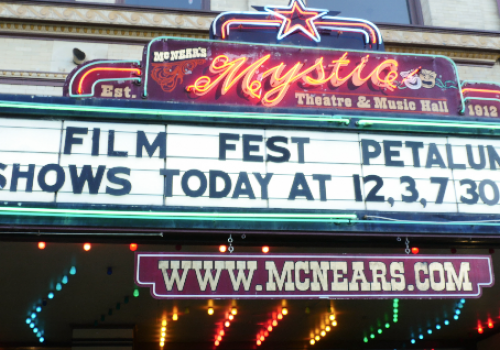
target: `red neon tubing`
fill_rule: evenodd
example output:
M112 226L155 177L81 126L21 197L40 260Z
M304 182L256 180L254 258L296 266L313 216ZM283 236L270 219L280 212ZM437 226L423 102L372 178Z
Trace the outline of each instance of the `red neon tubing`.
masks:
M229 31L229 25L232 23L246 24L259 23L276 23L280 24L283 22L280 20L241 20L235 19L233 20L229 20L223 23L221 28L222 34L222 38L226 40L226 26L228 31Z
M93 72L98 71L105 71L126 72L131 72L135 73L140 76L141 74L141 70L137 68L124 68L104 67L96 67L98 68L93 68L87 71L80 79L80 81L78 87L78 94L82 94L83 87L82 89L83 82L88 75Z
M467 89L463 89L462 92L463 94L467 92L474 92L485 93L500 94L500 90L493 90L483 89L465 88Z

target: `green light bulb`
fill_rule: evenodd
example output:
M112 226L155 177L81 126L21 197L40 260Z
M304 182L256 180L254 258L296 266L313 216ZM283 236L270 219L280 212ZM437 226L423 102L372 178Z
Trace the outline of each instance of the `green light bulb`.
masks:
M134 298L135 297L138 297L139 295L139 290L137 289L135 289L133 293Z

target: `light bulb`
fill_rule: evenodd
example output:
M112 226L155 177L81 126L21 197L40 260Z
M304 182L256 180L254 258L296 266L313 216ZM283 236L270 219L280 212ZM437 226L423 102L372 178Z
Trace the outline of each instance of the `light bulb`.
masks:
M266 252L267 254L270 250L269 246L263 246L262 248L262 252L266 254Z
M231 312L232 315L237 315L238 311L236 307L232 307Z
M336 320L335 319L335 315L333 314L332 313L329 317L330 321Z
M130 250L132 251L136 251L138 247L139 246L135 243L131 243L129 247Z
M277 317L280 321L283 317L283 316L280 312L277 316Z
M333 327L337 326L337 322L335 319L332 323L332 326L335 326Z
M259 346L263 343L259 340L258 339L256 343L257 345L258 346Z
M265 340L265 337L262 335L261 334L260 340L263 341Z
M323 337L327 336L326 335L326 332L325 331L321 331L320 335Z
M268 329L269 332L272 332L273 328L270 324L267 329Z
M325 329L328 333L331 329L331 327L330 326L326 326Z
M310 342L311 345L314 345L315 343L315 339L311 339Z
M56 289L57 291L61 291L62 289L62 285L59 283L56 284Z
M69 273L72 275L75 275L76 273L76 267L74 266L72 266Z
M221 245L219 246L219 250L221 253L225 253L227 250L227 246L225 245Z
M172 320L175 321L179 320L178 319L178 316L175 312L172 316Z
M38 244L38 248L41 250L45 249L46 245L46 243L44 242L39 242Z
M68 282L68 277L67 276L63 276L62 281L63 284L67 284Z
M224 325L226 326L224 327L229 327L230 326L230 322L228 321L226 321Z
M318 335L316 335L315 338L316 341L319 341L320 340L320 336Z
M272 326L276 327L278 324L277 320L273 320L272 322Z
M44 342L44 338L42 337L40 337L39 340L40 343L43 343Z
M213 315L214 313L214 309L211 307L209 307L207 313L208 311L208 315Z
M163 332L165 332L166 331L166 327L162 327L161 330Z
M54 293L52 292L51 292L48 294L48 298L51 299L55 298L54 297Z
M222 336L226 335L225 334L224 330L222 330L218 333Z
M83 249L86 251L90 251L91 249L91 245L90 243L86 243L83 245Z
M222 340L222 336L219 335L217 338L218 341L221 341Z
M284 308L283 306L282 311L281 313L286 316L288 314L288 310L285 306Z
M133 295L134 297L138 297L139 295L139 290L138 289L134 289Z
M162 321L162 325L164 328L167 324L167 321L168 320L164 319Z
M215 342L215 346L218 346L220 343L217 339Z

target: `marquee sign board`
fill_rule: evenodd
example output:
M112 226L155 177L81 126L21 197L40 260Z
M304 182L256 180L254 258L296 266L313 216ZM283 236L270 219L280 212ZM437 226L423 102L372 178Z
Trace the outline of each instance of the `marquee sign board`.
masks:
M278 255L246 254L181 254L136 252L135 257L135 281L138 286L149 287L153 297L159 299L186 298L235 298L250 299L283 298L295 299L306 298L364 299L385 298L479 298L482 293L482 288L494 286L494 276L490 256L465 255L442 256L436 255L328 255L282 254Z
M79 121L38 121L18 119L0 119L0 187L0 200L5 201L71 204L79 203L130 206L145 206L209 208L238 208L349 212L369 211L432 214L440 213L461 214L498 214L500 206L500 141L496 139L371 134L250 128L231 128L149 124L96 123Z

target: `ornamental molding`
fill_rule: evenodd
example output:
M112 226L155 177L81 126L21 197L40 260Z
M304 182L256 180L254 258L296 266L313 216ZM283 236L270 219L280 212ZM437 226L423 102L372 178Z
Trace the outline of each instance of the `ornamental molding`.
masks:
M1 22L0 31L8 30L43 33L57 33L78 36L98 35L106 37L138 39L148 39L160 35L166 35L179 36L175 31L183 33L179 35L200 38L208 38L208 29L216 14L206 14L182 12L125 10L94 7L80 7L62 3L57 5L29 4L19 4L10 2L0 1L0 18L5 20ZM382 29L382 34L386 44L416 45L428 47L444 47L458 49L472 49L477 50L500 51L500 36L493 33L489 35L473 34L451 30L431 28L427 31L410 29L392 29ZM44 21L49 21L48 25L39 24ZM5 21L9 19L13 22Z
M211 22L215 16L177 12L151 12L128 10L118 10L83 7L79 7L63 4L56 6L51 5L15 4L7 2L0 2L0 18L64 22L107 25L130 26L162 28L185 30L208 31Z

